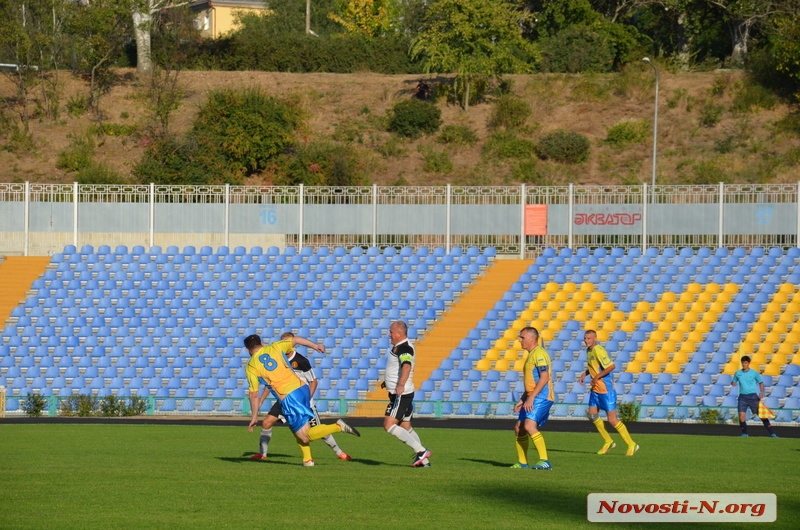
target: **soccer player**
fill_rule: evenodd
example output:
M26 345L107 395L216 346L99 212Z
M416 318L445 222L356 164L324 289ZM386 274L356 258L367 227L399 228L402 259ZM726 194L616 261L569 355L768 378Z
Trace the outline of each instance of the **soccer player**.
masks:
M295 374L309 386L309 392L312 397L310 401L310 407L315 417L310 421L312 427L321 423L318 413L314 404L313 397L318 383L315 377L310 361L304 356L300 354L293 348L287 355L287 359ZM272 426L282 417L281 401L276 400L262 423L259 446L259 452L250 457L254 460L267 460L268 445L271 440L272 432ZM321 438L336 454L339 459L348 461L352 460L350 456L340 449L332 434ZM259 408L270 393L269 387L264 387L259 403ZM286 332L281 335L281 340L291 339L295 335L291 332ZM312 458L303 461L303 465L308 467L315 465Z
M249 395L251 414L248 431L252 432L258 421L259 397L258 392L260 382L267 385L274 397L280 401L283 416L300 445L304 461L311 460L310 442L338 432L361 436L358 431L340 419L334 424L319 424L312 427L309 422L315 417L310 405L309 386L295 374L286 358L287 354L298 344L324 353L324 346L301 337L294 336L286 340L282 340L263 346L261 339L258 335L250 335L244 339L244 345L251 357L245 369L249 387Z
M741 433L741 437L747 437L748 433L746 421L747 410L750 409L754 414L758 414L758 405L764 394L764 385L761 376L757 371L750 368L751 358L745 355L741 357L741 362L742 368L736 371L732 379L732 387L740 384L738 400L739 422ZM773 431L771 424L768 418L761 418L762 422L772 438L778 437Z
M384 429L399 440L412 448L415 454L412 467L431 467L428 458L432 453L422 445L419 436L413 429L411 422L413 415L413 399L415 388L413 382L413 373L415 361L415 351L407 336L408 329L406 323L402 321L396 321L390 324L388 334L393 347L388 351L385 372L385 379L382 385L389 393L389 403L385 412Z
M632 440L624 423L618 419L616 408L616 393L613 387L613 378L612 373L615 367L604 347L598 344L596 330L587 330L584 335L584 342L587 348L587 370L581 374L580 381L584 380L586 376L591 376L588 416L604 440L604 445L596 454L604 455L616 445L604 426L604 422L599 413L600 409L605 411L609 423L615 428L627 445L626 456L632 456L639 450L639 446Z
M545 441L538 429L546 423L549 417L549 413L554 401L554 391L552 381L551 359L545 349L538 344L539 338L539 333L537 329L532 327L525 327L520 332L518 337L522 347L528 354L523 369L523 378L525 391L514 407L514 412L520 414L514 428L518 461L512 468L529 468L527 454L529 446L529 441L532 441L539 455L539 461L530 467L537 470L551 470L552 466L548 458Z

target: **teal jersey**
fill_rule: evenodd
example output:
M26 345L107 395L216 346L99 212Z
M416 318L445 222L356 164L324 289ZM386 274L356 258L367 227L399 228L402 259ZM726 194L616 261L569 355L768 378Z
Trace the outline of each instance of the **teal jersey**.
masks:
M745 372L741 369L736 371L732 380L740 385L739 392L740 395L751 394L759 394L759 384L762 383L762 379L759 373L752 368Z

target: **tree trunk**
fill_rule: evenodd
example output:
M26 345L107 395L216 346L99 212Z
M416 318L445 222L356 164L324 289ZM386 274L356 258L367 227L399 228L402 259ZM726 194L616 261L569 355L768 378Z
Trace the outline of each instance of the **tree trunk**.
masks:
M465 112L468 111L469 105L470 90L471 82L469 78L465 78L464 100L463 106Z
M742 66L746 58L748 51L749 32L751 24L746 21L734 21L731 29L732 43L732 51L730 59L731 66Z
M151 36L150 32L151 20L151 15L149 11L144 12L133 10L133 21L136 44L137 60L137 72L141 74L148 74L152 72L151 48Z
M686 13L681 13L678 18L678 31L676 47L676 61L682 71L686 71L689 69L691 56L691 43L690 30L686 27Z

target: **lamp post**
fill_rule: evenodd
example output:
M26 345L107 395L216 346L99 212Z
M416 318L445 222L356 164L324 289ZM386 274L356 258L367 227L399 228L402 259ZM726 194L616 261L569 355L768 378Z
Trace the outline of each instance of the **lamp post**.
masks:
M655 75L655 100L653 140L652 171L652 188L651 195L652 199L651 202L655 202L656 166L657 168L657 139L658 117L658 106L659 84L659 75L658 70L648 57L644 57L642 61L648 64L653 68Z

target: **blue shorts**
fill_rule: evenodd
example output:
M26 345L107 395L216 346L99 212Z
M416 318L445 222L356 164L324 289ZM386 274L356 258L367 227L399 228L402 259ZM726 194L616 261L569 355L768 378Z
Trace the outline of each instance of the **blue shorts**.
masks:
M310 394L308 385L304 384L299 388L291 392L281 400L281 408L283 417L293 433L302 429L305 424L310 422L315 417L310 406Z
M758 394L740 394L738 398L738 412L742 413L747 411L749 408L753 414L758 414L758 407L759 401Z
M535 398L531 412L524 411L524 408L520 409L518 419L521 424L527 419L536 422L539 427L543 426L548 420L550 410L553 404L553 401L538 398Z
M589 403L588 402L589 407L596 407L600 410L607 412L616 410L617 404L617 399L616 392L610 389L607 393L603 394L592 391L590 392Z

